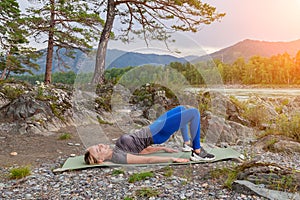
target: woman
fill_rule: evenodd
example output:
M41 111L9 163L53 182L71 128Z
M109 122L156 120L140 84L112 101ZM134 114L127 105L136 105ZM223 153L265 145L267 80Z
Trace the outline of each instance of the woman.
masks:
M161 144L168 140L170 136L180 129L184 140L183 151L192 151L190 159L193 161L207 160L211 160L215 159L215 156L206 152L200 145L200 114L198 110L194 108L187 108L183 106L178 106L166 112L151 124L131 134L122 135L117 141L114 149L110 148L109 145L101 144L92 146L88 148L84 159L87 164L92 164L101 163L106 160L109 160L116 163L131 164L157 163L166 162L188 162L188 159L169 157L147 156L141 156L136 154L148 154L163 150L163 151L172 153L178 151L164 147L153 147L152 144ZM189 146L190 140L188 133L188 124L190 129L190 133L192 137L192 147Z

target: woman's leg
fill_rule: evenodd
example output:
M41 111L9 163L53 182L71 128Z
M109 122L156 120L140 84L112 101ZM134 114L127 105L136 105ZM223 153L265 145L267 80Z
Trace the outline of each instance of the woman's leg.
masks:
M175 132L180 129L187 132L182 133L186 138L183 139L189 141L187 130L187 126L190 122L190 132L192 137L193 143L193 149L200 149L200 115L198 110L193 108L187 109L183 106L179 106L165 113L156 120L149 126L153 137L153 142L156 144L160 144L164 142Z
M186 110L184 106L178 106L174 108L170 110L169 110L163 114L158 118L150 125L149 126L151 132L153 136L154 143L156 144L160 144L166 141L173 133L179 129L176 124L176 126L174 131L173 132L171 131L165 132L162 131L167 124L165 124L169 121L167 119L171 116L181 113L182 110ZM183 131L185 131L187 135L188 134L187 131L188 131L187 127L185 130L183 127ZM180 123L180 119L179 121L178 125Z

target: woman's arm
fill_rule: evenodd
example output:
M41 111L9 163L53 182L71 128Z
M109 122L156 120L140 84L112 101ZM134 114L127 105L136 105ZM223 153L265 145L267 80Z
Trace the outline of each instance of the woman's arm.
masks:
M177 152L179 151L170 148L162 147L156 147L150 146L146 148L139 153L140 154L149 154L154 153L159 151L163 151L171 153Z
M141 156L129 154L127 154L127 163L130 164L140 164L157 163L170 163L174 162L179 163L189 162L189 159L179 158L169 157L151 156Z

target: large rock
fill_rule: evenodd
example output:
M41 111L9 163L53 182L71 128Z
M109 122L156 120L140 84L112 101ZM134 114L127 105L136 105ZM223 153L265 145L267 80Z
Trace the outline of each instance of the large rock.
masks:
M224 142L232 145L240 143L247 143L254 140L254 137L255 133L254 129L250 128L238 123L232 121L228 121L226 120L222 117L214 115L213 114L209 112L205 112L202 117L201 120L201 130L203 134L203 135L206 139L205 141L209 143L216 144L224 143Z
M250 195L256 195L272 200L277 200L300 199L300 197L299 193L292 193L274 190L269 189L265 188L261 185L257 185L249 181L243 180L235 180L232 187L236 192L245 194Z
M28 133L48 135L59 130L61 128L68 126L73 123L72 114L72 106L71 97L69 92L52 86L43 86L44 87L35 86L33 90L27 90L5 105L0 108L0 117L1 115L0 128L1 130L5 129L5 132L18 133L24 134ZM5 124L10 123L9 129Z
M288 168L272 163L258 162L254 161L250 161L244 163L236 168L237 170L237 178L238 180L233 183L232 188L240 193L252 194L256 194L265 197L269 199L292 199L290 197L299 198L299 194L295 193L300 191L300 173L290 168Z
M285 136L279 135L267 135L267 136L260 138L255 144L255 148L261 151L262 150L276 152L282 152L289 153L300 152L300 143L293 140Z
M209 111L215 115L221 117L222 117L227 120L236 122L241 124L245 126L249 126L250 122L241 116L241 114L242 110L234 103L227 97L223 94L219 92L213 91L205 91L201 94L199 94L199 101L200 107L204 107L205 109L203 110L208 111Z
M4 117L13 120L24 120L35 115L36 114L43 112L48 112L44 109L49 108L47 107L45 102L41 101L37 101L31 94L25 94L23 95L22 95L18 98L14 100L2 108L3 111L4 109L4 114L3 112Z

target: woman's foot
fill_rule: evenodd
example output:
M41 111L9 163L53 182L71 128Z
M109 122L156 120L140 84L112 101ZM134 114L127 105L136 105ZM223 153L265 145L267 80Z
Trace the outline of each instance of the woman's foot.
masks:
M185 143L183 143L182 151L185 152L189 152L193 150L193 148L189 145Z
M196 153L193 149L192 152L190 159L193 161L210 161L215 159L215 155L208 153L202 148L201 149L200 153Z

